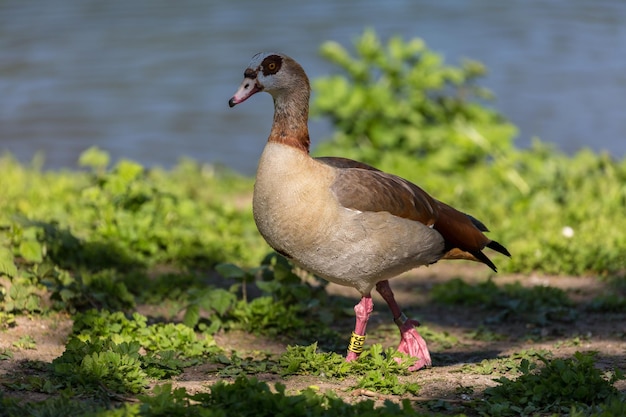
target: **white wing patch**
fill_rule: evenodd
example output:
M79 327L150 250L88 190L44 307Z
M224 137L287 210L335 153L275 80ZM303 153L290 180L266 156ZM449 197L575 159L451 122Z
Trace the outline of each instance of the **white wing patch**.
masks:
M362 212L362 211L355 209L344 207L343 207L345 210L356 213L357 214L361 214Z

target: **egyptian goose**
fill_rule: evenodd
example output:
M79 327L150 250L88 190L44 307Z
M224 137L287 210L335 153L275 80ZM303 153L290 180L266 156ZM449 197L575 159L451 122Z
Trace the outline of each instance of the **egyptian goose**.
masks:
M371 291L375 287L390 308L401 335L398 350L416 358L412 371L432 364L426 343L414 327L420 323L405 317L395 300L388 279L418 266L432 264L441 259L466 259L484 263L495 271L496 267L482 251L486 246L510 257L506 248L482 234L488 230L481 222L433 198L420 188L408 181L359 162L337 157L312 158L309 154L310 142L308 128L310 85L303 68L290 57L279 53L260 53L254 56L244 72L244 81L229 102L230 108L243 102L258 92L266 91L274 98L273 126L259 162L253 196L253 213L258 230L272 248L305 269L329 281L354 288L360 292L362 300L354 307L357 322L348 347L347 361L355 360L362 353L367 322L373 309Z

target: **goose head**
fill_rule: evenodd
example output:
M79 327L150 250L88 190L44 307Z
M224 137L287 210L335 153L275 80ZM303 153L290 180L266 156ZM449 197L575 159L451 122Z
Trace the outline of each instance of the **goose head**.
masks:
M302 67L293 59L283 54L271 52L264 52L255 55L244 72L244 80L234 95L229 101L229 106L232 107L243 102L258 92L265 91L273 96L275 103L284 97L294 94L305 96L307 102L310 92L310 88L308 79Z

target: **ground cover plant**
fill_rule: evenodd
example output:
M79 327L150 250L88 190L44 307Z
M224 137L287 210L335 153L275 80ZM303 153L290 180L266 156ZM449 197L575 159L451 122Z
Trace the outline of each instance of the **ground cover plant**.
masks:
M338 74L314 80L314 112L333 121L336 133L315 152L357 158L417 182L440 199L479 215L513 254L512 260L498 259L502 276L460 262L424 268L392 281L412 317L423 320L422 333L431 346L435 367L416 373L406 372L412 361L395 353L397 329L383 324L384 308L374 316L365 352L357 363L345 363L343 356L353 318L354 294L303 272L269 249L255 229L250 206L252 179L192 161L182 161L172 169L147 168L128 160L112 162L104 149L86 149L73 171L42 171L40 157L22 165L8 155L0 157L0 394L0 416L292 415L487 416L529 415L616 416L625 415L626 263L626 163L584 150L569 157L538 141L528 150L514 147L515 128L487 104L491 94L478 85L486 69L476 61L450 67L420 40L389 39L385 44L370 30L355 41L355 55L336 43L323 44L322 54L340 68Z

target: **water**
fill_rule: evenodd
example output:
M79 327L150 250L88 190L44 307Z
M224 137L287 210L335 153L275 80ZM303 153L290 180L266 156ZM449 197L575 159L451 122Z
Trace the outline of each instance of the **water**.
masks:
M323 1L300 3L284 0L218 2L202 0L110 0L5 0L0 3L0 152L7 151L28 162L37 151L44 151L48 168L75 167L79 153L94 144L109 151L115 159L130 158L148 166L172 166L182 157L226 165L246 174L252 174L271 125L272 104L269 95L261 95L231 110L226 103L241 81L242 73L252 54L262 50L279 50L296 58L313 78L331 73L335 69L317 55L321 42L332 39L348 46L368 26L383 36L422 37L432 49L444 54L448 63L456 64L464 56L484 62L491 73L481 82L498 96L494 106L521 129L516 143L525 147L535 135L570 153L584 147L606 151L621 159L626 153L626 3L619 0L553 0L549 2L534 0L459 0L435 2L402 0ZM325 120L312 121L311 132L314 144L331 134L330 126Z

